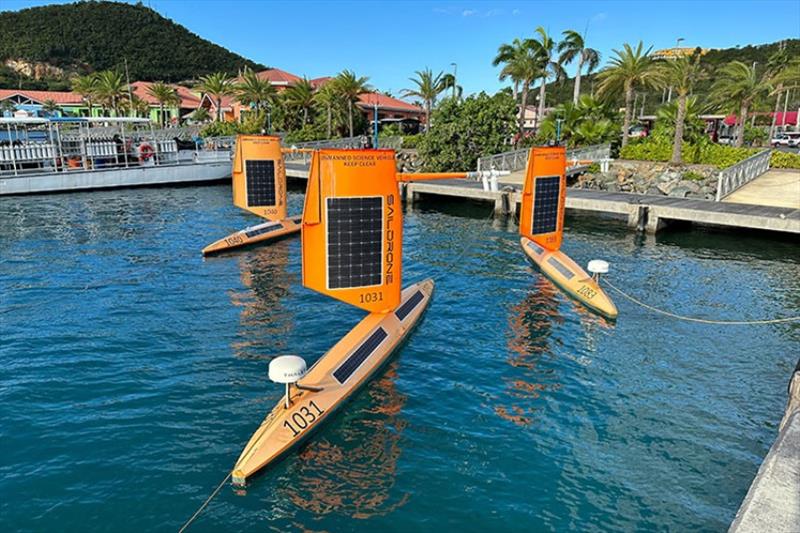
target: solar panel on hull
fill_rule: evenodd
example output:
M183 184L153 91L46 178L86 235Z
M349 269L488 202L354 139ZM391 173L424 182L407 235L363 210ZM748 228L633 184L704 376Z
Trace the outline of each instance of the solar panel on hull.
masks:
M361 344L333 374L340 384L344 384L349 378L366 360L384 340L389 334L382 328L378 328L368 339Z
M556 231L558 220L558 212L560 193L560 176L553 176L551 177L537 177L535 183L535 191L532 218L532 235L544 234Z
M245 233L247 237L252 238L263 234L272 232L283 228L282 224L278 223L276 224L266 224L262 226L257 226L249 230L246 230Z
M328 289L362 287L380 285L382 281L383 215L383 196L374 197L335 197L327 199L327 231Z
M555 268L568 280L572 279L574 273L563 264L559 261L553 257L552 257L547 261Z
M417 291L404 303L397 309L395 313L397 317L401 321L405 319L408 314L423 300L423 295L421 291Z
M271 160L245 160L247 195L247 206L271 206L276 204L275 161Z

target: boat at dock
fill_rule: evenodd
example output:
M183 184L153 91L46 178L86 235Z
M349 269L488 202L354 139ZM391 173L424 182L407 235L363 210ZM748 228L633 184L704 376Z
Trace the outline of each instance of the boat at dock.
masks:
M566 196L566 150L562 147L533 147L528 159L519 220L520 241L522 249L528 259L549 279L569 296L593 311L609 319L615 319L618 314L615 304L599 285L599 275L608 271L608 264L600 260L592 260L588 265L594 275L589 275L560 249L563 238L564 217Z
M232 138L199 139L196 128L169 128L156 130L148 119L119 117L81 118L0 118L0 195L28 194L139 186L217 181L230 177Z

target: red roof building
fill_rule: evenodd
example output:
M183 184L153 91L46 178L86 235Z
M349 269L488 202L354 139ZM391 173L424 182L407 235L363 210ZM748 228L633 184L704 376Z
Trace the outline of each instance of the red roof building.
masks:
M256 73L257 77L260 79L269 81L271 85L275 86L279 90L287 87L301 80L303 78L276 68L272 68Z
M201 97L188 88L178 85L171 84L180 99L179 108L192 110L200 107ZM139 98L152 106L159 106L158 100L149 93L149 89L153 84L153 82L141 81L131 82L132 93Z
M73 92L59 91L20 90L16 89L0 89L0 100L12 99L15 100L28 100L32 103L41 104L48 100L52 100L59 105L81 105L84 99L78 94Z

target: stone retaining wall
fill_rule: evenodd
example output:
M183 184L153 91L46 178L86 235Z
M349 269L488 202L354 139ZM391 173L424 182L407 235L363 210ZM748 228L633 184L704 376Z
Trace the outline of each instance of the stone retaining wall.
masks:
M643 161L615 160L610 163L609 171L604 173L587 173L579 177L573 187L617 192L625 192L713 200L716 194L718 168L708 165L697 165L671 166L667 163Z

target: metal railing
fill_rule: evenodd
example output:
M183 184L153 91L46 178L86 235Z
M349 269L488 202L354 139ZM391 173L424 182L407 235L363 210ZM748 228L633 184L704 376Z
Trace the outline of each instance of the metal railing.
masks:
M498 170L514 172L526 168L530 148L526 148L489 156L478 158L478 170ZM597 161L610 158L610 144L604 144L570 149L567 150L567 160L588 160Z
M367 138L363 136L351 137L318 141L312 141L288 144L284 144L284 148L292 148L308 150L331 148L345 149L360 148L366 144ZM311 153L305 152L284 153L284 159L288 162L305 164L310 162L311 157Z
M721 170L718 175L716 197L716 201L720 201L733 192L754 179L763 174L769 169L771 150L764 150L730 167Z

